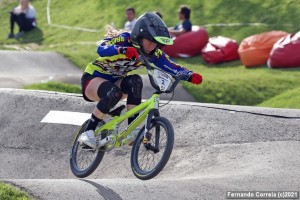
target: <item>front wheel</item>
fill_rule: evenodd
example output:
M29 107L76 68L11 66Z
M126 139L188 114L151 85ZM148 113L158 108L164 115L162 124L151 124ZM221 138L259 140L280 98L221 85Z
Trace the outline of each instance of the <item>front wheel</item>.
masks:
M96 169L102 160L103 156L104 156L105 152L104 150L100 148L100 150L89 149L85 149L78 141L79 136L83 133L87 124L89 120L87 120L80 128L75 137L75 142L74 140L73 146L71 150L70 161L70 165L72 173L77 177L82 178L86 177L93 173Z
M174 141L174 131L171 123L166 118L162 117L157 117L152 119L149 130L149 134L148 143L143 143L144 135L144 131L141 131L137 137L134 143L131 154L131 165L134 175L138 178L142 180L147 180L152 178L159 174L164 167L167 163L172 152Z

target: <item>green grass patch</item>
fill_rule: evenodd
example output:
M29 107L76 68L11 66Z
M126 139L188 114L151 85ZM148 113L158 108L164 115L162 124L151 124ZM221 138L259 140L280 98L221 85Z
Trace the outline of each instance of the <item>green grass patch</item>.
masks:
M63 83L55 82L48 82L46 83L34 84L24 87L24 89L38 90L55 91L59 92L74 93L81 93L81 87L77 85Z
M34 200L34 198L29 196L29 195L19 189L12 186L10 184L6 184L0 181L0 200Z
M287 108L300 109L300 104L299 106L300 98L300 87L282 93L260 104L259 105L259 106L268 107L283 108Z
M249 105L254 106L270 99L288 90L300 87L300 69L270 69L266 67L250 68L246 68L240 65L240 61L225 63L218 65L206 65L201 58L194 57L188 60L189 69L199 72L203 75L203 83L200 85L193 85L187 82L183 82L184 87L194 96L196 100L200 102L225 104L240 105ZM186 60L179 59L175 60L183 65L186 65ZM300 102L296 104L300 105Z

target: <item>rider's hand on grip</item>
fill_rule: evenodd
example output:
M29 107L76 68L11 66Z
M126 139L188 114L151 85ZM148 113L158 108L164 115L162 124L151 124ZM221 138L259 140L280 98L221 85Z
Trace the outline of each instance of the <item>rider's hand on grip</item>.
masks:
M119 47L119 51L120 53L125 55L126 57L131 59L136 58L140 57L139 56L137 50L133 47Z
M201 83L202 81L202 76L200 74L196 73L192 73L188 80L190 82L193 84L197 84L197 85Z

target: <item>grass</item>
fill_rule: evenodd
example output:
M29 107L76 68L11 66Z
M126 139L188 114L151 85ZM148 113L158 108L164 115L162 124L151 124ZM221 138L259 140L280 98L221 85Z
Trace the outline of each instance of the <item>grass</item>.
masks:
M202 73L204 78L202 84L198 86L184 82L183 84L186 89L200 102L225 104L240 105L247 105L254 106L259 104L289 90L300 87L300 75L298 69L268 69L267 67L253 68L246 68L240 65L239 61L229 63L225 63L221 65L215 66L206 65L200 58L193 58L189 60L189 65L191 69ZM277 99L282 106L285 102L285 99ZM300 97L300 93L295 92L293 98ZM300 108L300 103L298 102L292 108ZM264 105L268 107L265 103Z
M39 90L55 91L59 92L76 93L81 93L81 87L77 85L68 84L64 83L52 82L46 82L48 83L35 84L29 85L24 88L24 89Z
M14 6L16 1L8 0L2 0L0 7L0 17L8 20L1 20L0 41L0 49L8 49L12 46L16 46L22 49L27 49L43 51L55 51L61 53L81 69L84 70L86 64L97 57L96 51L96 42L104 37L105 31L104 26L111 23L122 28L125 21L125 8L129 6L135 7L138 15L148 11L158 11L163 14L163 19L169 27L178 23L177 12L179 6L183 4L181 0L174 0L171 5L168 1L133 1L125 0L101 1L95 0L83 1L79 0L67 1L51 0L51 23L98 30L98 32L88 32L71 29L65 29L48 25L46 11L47 1L31 0L37 11L38 24L39 28L27 34L19 40L6 40L5 36L9 30L8 11ZM269 69L265 65L249 69L244 67L240 61L231 62L214 65L207 65L200 56L186 59L176 59L175 61L188 68L204 75L204 83L198 86L183 82L184 87L200 102L240 105L262 105L268 107L279 107L300 108L300 101L289 104L290 98L299 100L300 94L296 88L300 88L300 68L290 69ZM267 25L259 26L230 26L226 27L212 26L205 26L210 37L219 35L229 37L240 43L245 38L251 35L273 30L280 30L292 33L299 31L300 26L298 20L300 13L300 0L283 0L279 3L275 1L245 0L197 0L187 0L183 2L192 8L191 22L196 25L201 25L225 23L262 23ZM66 87L65 85L61 87L57 84L50 83L40 85L38 89L57 90L61 92L61 88L69 88L63 92L70 91L70 86ZM287 91L292 96L284 95ZM142 69L139 73L146 73ZM36 87L35 85L28 88Z
M0 182L0 200L31 200L35 199L31 197L27 194L19 189L14 187L9 184L6 184L2 182Z
M299 94L300 92L300 87L282 93L268 100L263 102L264 103L259 104L259 106L267 107L284 108L292 108L299 109L300 96L294 94Z
M51 0L51 17L52 23L98 30L98 32L87 32L70 29L65 29L48 25L46 12L47 0L31 0L37 11L38 28L26 34L18 40L13 39L9 40L5 39L9 29L8 12L17 4L17 0L0 0L0 49L29 49L33 51L55 51L60 53L71 60L75 65L84 70L86 64L97 57L96 51L96 42L104 37L105 32L104 25L112 23L122 28L125 21L125 8L129 6L136 7L137 16L147 11L158 11L163 14L163 19L169 27L178 23L177 14L178 7L182 4L189 5L192 9L191 21L196 25L201 25L225 23L265 23L267 26L230 26L226 27L206 26L207 31L211 37L220 35L234 39L239 43L245 38L251 35L273 30L281 30L291 33L299 32L300 0L267 1L255 0L187 0L183 1L175 0L171 2L158 0L146 1L117 0L107 1L91 0L87 1L77 0L67 1ZM265 66L250 69L246 68L238 61L213 65L207 65L200 56L187 59L175 59L178 63L190 69L203 74L204 79L203 84L197 86L183 82L184 87L200 102L241 105L256 105L268 107L293 108L300 109L300 69L270 69ZM80 93L80 87L72 85L51 82L43 84L36 84L25 87L29 89L50 90L66 92ZM30 199L27 195L6 184L0 183L0 200L21 199ZM139 73L146 73L142 69Z

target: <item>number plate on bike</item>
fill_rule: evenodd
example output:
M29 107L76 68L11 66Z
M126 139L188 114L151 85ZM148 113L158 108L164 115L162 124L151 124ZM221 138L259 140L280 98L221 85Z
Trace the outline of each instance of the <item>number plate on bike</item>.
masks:
M171 79L169 75L159 70L155 69L154 70L154 78L161 91L166 91L168 88L171 82Z

